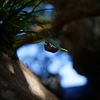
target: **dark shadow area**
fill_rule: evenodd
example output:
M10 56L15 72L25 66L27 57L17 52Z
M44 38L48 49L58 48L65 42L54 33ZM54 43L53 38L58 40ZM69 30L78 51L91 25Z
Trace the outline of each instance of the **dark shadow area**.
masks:
M48 86L44 86L47 88L52 92L61 100L99 100L97 99L96 98L95 91L94 90L90 84L90 83L85 84L87 85L81 86L66 88L64 88L60 86L60 83L56 89L51 88Z
M61 99L62 100L97 100L94 92L92 88L88 82L86 85L77 87L68 88L64 88L62 89L64 94L63 95Z

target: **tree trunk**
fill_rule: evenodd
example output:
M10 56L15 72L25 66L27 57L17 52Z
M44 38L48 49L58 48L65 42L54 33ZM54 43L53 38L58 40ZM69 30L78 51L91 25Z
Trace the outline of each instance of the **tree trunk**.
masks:
M14 60L10 58L2 52L0 52L0 100L58 100L55 96L43 87L42 85L33 73L25 66L18 60Z

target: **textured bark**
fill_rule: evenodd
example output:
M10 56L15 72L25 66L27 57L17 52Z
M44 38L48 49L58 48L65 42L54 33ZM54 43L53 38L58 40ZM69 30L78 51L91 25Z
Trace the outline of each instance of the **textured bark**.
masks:
M34 74L25 66L18 60L13 60L6 55L4 53L0 52L0 100L58 100L54 95L44 88Z

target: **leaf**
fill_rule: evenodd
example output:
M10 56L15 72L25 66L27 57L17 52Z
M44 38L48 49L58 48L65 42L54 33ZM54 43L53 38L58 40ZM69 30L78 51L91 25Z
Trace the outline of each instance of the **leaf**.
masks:
M51 40L47 38L46 40L54 46L59 49L64 51L68 52L68 50L60 47L59 46L58 47L56 43Z
M7 38L4 34L0 32L0 33L9 44L9 40Z
M59 49L64 51L68 52L68 50L60 47L59 46L58 47L56 43L46 37L40 33L32 31L26 31L26 33L36 34L40 36L42 38L44 39L42 40L46 40L54 46ZM42 41L41 40L41 42L42 42Z
M17 25L13 23L11 23L13 26L20 29L21 28Z
M40 26L42 28L48 33L49 33L50 37L52 37L51 33L45 28L43 27L44 26L36 23L36 25Z
M37 10L32 13L34 13L47 10L56 10L53 8L49 9L43 9Z
M32 14L35 10L35 9L45 0L41 0L34 8L31 12Z

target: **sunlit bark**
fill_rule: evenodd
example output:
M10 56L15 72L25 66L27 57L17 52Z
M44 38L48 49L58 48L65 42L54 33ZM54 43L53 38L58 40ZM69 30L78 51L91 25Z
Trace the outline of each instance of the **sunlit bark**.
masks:
M58 100L54 95L44 88L34 74L24 65L18 60L13 60L6 55L4 53L0 52L0 100Z

